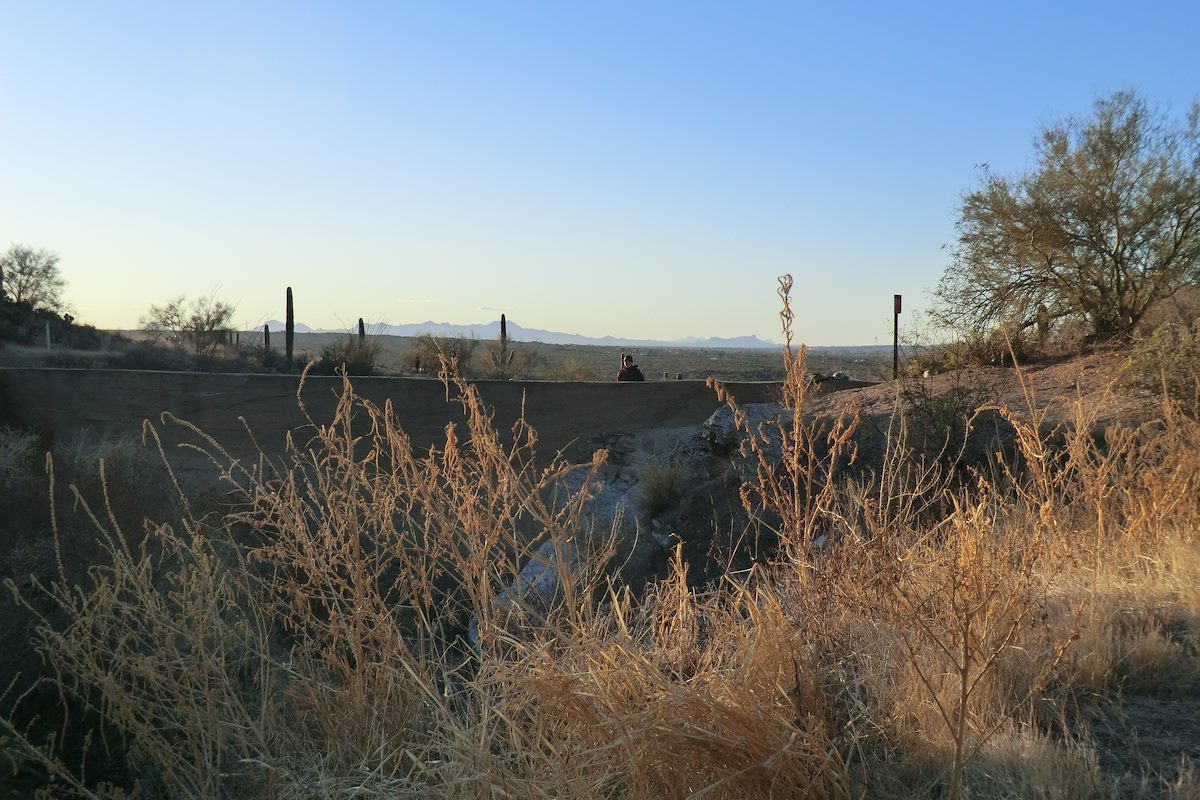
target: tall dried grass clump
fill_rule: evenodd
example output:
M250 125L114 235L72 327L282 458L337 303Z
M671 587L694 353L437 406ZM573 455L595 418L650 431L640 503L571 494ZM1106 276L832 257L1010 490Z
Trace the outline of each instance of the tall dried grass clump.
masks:
M709 379L708 384L732 410L735 427L743 434L739 450L753 470L753 476L742 484L740 495L743 505L759 525L774 533L789 559L808 565L813 542L829 521L838 489L838 470L853 462L857 453L853 437L861 418L852 403L831 419L819 419L808 414L809 399L815 385L806 368L807 348L802 345L794 352L792 326L794 316L790 306L791 275L780 277L781 325L785 340L783 351L784 377L779 394L784 413L777 419L752 427L745 412L720 381Z
M1130 687L1165 686L1167 682L1196 676L1196 638L1167 632L1195 629L1200 617L1196 594L1182 589L1199 555L1194 536L1200 505L1200 427L1168 403L1157 421L1137 427L1098 427L1092 405L1078 399L1071 420L1053 426L1026 384L1027 407L963 409L965 431L986 415L1002 418L1013 430L1011 442L997 441L992 465L969 466L960 461L965 433L950 448L922 434L921 410L899 402L878 461L855 465L858 412L853 402L824 420L811 412L803 348L792 357L787 276L781 280L787 371L780 419L752 430L729 397L744 438L740 454L751 465L741 498L754 522L778 534L781 547L770 584L815 666L827 708L834 710L849 769L864 796L906 796L942 785L947 797L990 796L1040 796L1021 775L1052 774L1062 779L1050 795L1096 797L1104 783L1094 755L1075 739L1053 746L1067 710ZM1036 763L1009 763L998 771L997 758L1011 758L1015 744Z
M30 471L29 466L36 458L37 436L30 432L7 427L0 427L0 486L4 486L7 491L11 491L15 486L25 481Z
M524 650L520 661L508 662L494 678L502 685L520 690L509 701L524 709L543 741L559 743L563 753L582 760L590 789L582 796L677 797L703 796L731 798L769 796L828 798L849 796L851 780L835 744L830 712L816 691L793 625L770 589L731 585L716 591L688 590L681 552L676 548L671 575L635 605L628 594L610 595L603 611L571 636L556 636ZM521 681L512 670L529 670L536 679Z
M421 796L439 727L455 719L449 700L470 677L461 632L475 615L482 653L496 653L523 625L521 602L496 603L540 540L550 538L566 551L581 531L580 512L587 492L559 498L553 488L567 467L558 461L541 470L532 463L533 431L519 422L506 442L494 429L472 386L449 379L465 414L461 427L448 425L445 444L422 455L414 450L389 407L381 409L355 396L348 380L334 418L307 443L290 442L283 464L241 465L207 442L234 496L233 507L221 517L185 518L180 526L147 526L142 550L131 549L116 517L106 508L86 508L106 546L108 564L91 568L85 586L70 586L64 575L43 590L56 604L53 616L41 613L38 643L63 679L63 690L126 734L143 783L163 786L172 796L211 797L234 791L259 796L340 796L370 785L382 794L407 791ZM565 603L586 585L586 573L563 581Z

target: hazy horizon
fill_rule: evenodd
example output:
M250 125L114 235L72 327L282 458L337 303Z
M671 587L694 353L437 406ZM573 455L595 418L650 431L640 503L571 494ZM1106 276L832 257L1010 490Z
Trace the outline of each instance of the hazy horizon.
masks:
M365 332L370 336L391 336L399 338L412 338L429 333L438 336L452 336L457 334L441 329L475 329L479 339L484 340L495 337L495 329L501 321L497 318L486 322L463 323L429 320L412 323L375 323L364 320ZM648 346L677 347L728 347L732 349L767 349L783 346L782 338L765 339L752 334L732 337L711 337L698 334L671 340L644 340ZM524 325L514 320L508 320L510 339L514 342L554 343L528 337L529 333L550 333L563 337L592 340L571 343L583 346L616 346L602 340L640 341L615 332L594 337L567 331L555 331ZM296 333L303 334L354 335L357 331L357 322L329 327L312 327L299 318L296 322ZM804 344L813 349L890 349L892 344L832 343L814 343L795 341L794 346ZM703 343L716 340L733 341L755 338L760 344L745 348L735 345L708 345ZM285 321L271 318L262 323L269 326L273 335L284 331ZM252 334L262 331L262 325L252 327L237 326L238 332ZM138 327L107 329L123 333L137 332L144 329ZM411 332L395 332L407 328Z

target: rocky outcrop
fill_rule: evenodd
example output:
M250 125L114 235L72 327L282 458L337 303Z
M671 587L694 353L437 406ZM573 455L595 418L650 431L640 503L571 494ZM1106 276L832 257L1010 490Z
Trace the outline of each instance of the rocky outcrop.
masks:
M748 403L740 407L745 414L745 428L739 429L734 420L734 412L727 406L723 406L715 411L701 426L706 442L713 453L724 456L736 454L747 435L747 430L755 432L761 431L771 440L773 430L774 448L778 450L780 422L786 417L785 410L782 405L775 403Z
M746 425L739 430L731 409L722 405L701 424L597 435L580 443L580 456L603 448L608 457L598 471L586 512L588 522L599 537L611 530L616 537L616 554L609 570L614 580L638 592L649 582L665 574L670 552L680 545L692 584L705 584L731 569L741 569L773 552L774 542L758 538L738 497L741 483L754 477L758 461L741 456L740 445L753 430L769 463L781 460L782 432L791 426L791 413L779 403L745 403ZM523 615L540 614L559 597L562 570L576 567L577 553L574 547L558 549L544 541L510 587L494 602L502 615L519 608ZM666 469L680 482L671 504L648 504L643 494L650 482L661 480ZM563 478L563 489L573 493L582 489L585 467ZM472 645L478 642L477 621L471 620L470 635ZM560 555L569 562L561 565Z
M613 580L639 593L647 583L665 575L670 552L681 545L691 580L698 584L712 579L731 564L730 553L747 543L740 538L746 527L736 492L741 479L726 449L736 453L738 440L727 408L727 425L719 418L712 424L657 428L628 433L599 435L585 442L589 448L607 450L607 460L597 471L585 513L585 526L597 540L613 534L615 552L608 570ZM573 544L557 547L552 540L543 541L512 584L493 603L500 617L516 613L522 621L534 620L560 597L562 569L576 569L579 553ZM661 480L664 469L673 472L680 481L676 498L666 507L649 507L643 494L648 483ZM567 492L581 491L587 467L565 475L561 484ZM754 404L754 419L765 421L776 418L781 408L772 404ZM478 620L471 618L467 637L474 647L479 647Z

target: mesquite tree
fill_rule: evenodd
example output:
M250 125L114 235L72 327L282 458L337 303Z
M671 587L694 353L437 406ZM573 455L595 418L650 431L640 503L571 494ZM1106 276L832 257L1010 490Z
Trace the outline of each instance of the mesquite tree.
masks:
M142 328L155 338L161 337L180 345L191 347L196 355L211 358L219 346L229 340L230 324L236 307L211 295L197 298L189 303L183 295L161 306L152 306L147 314L141 320Z
M1044 129L1036 144L1036 166L1014 178L997 176L984 166L979 187L964 194L951 261L935 292L942 303L934 313L944 325L978 330L1006 322L1022 328L1038 324L1039 317L1084 319L1096 338L1127 337L1152 304L1187 285L1200 283L1200 103L1193 106L1187 120L1181 123L1152 108L1136 93L1120 92L1097 101L1091 118L1067 120Z
M0 297L16 303L26 303L35 308L60 313L65 310L62 294L65 285L59 269L59 256L51 251L14 244L0 256Z

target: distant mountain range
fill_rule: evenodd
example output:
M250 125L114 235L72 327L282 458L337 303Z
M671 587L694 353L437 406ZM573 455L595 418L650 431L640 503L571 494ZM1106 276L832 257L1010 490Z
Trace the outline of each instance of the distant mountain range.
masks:
M507 321L507 332L510 340L516 342L539 342L547 344L629 347L681 347L747 349L756 348L778 348L779 344L750 335L727 338L719 337L689 337L677 340L628 339L610 336L592 337L523 327L512 321ZM373 335L386 335L408 337L429 334L438 337L473 337L483 340L493 340L499 338L500 322L497 320L486 324L461 325L428 321L414 324L396 325L370 325L367 330ZM295 327L297 333L346 333L346 329L315 329L298 322ZM270 320L265 324L272 332L285 330L284 322Z

